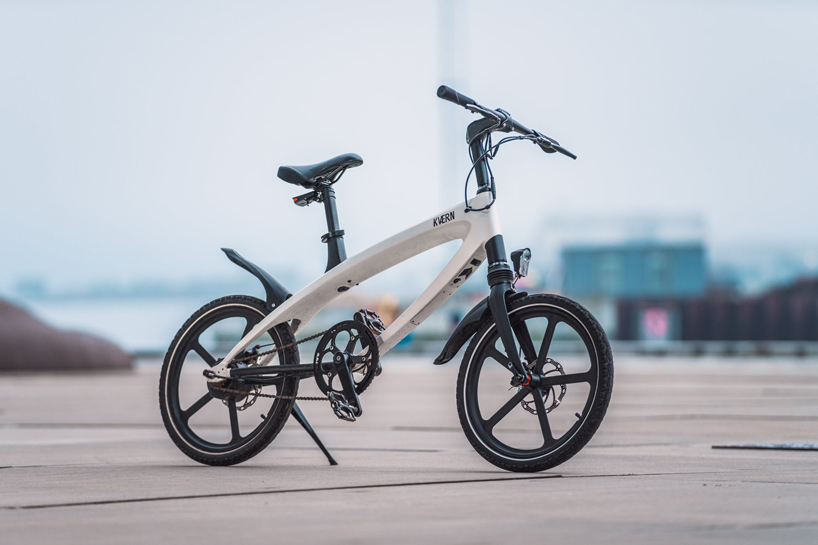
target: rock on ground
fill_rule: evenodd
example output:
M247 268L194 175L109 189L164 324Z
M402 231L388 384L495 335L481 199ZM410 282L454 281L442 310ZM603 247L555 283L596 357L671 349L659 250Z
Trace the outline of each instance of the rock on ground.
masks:
M115 344L93 335L56 329L42 322L23 309L8 302L0 300L0 371L38 371L130 369L132 364L130 357Z

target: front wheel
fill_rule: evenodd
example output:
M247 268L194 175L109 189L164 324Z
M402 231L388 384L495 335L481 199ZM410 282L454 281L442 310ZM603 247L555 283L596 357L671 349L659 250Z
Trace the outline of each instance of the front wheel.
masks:
M520 352L520 358L532 374L540 377L540 386L509 387L513 372L509 368L509 361L494 321L490 320L483 324L472 338L461 365L457 386L457 406L462 428L473 447L490 463L509 471L534 472L549 469L568 460L586 445L598 428L607 410L613 387L613 361L611 349L605 333L594 317L579 304L563 297L538 293L513 300L508 305L509 317Z

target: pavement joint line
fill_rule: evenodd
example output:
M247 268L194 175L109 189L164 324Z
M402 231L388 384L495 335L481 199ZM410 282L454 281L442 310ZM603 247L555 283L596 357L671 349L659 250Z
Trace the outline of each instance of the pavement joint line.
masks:
M771 529L788 528L818 525L818 521L812 520L814 521L797 521L774 523L762 523L748 525L744 527L751 530L764 530Z
M624 417L620 416L619 418L625 420L649 421L684 420L722 420L745 421L818 421L818 415L759 415L737 414L714 414L700 413L698 414L662 415L647 415L643 417Z
M536 476L520 478L505 478L435 481L379 484L371 485L355 485L332 487L318 487L298 489L260 490L255 491L173 496L116 500L102 500L82 502L69 502L57 504L39 504L16 506L6 506L1 508L5 510L27 510L121 504L197 499L203 499L246 496L312 492L324 492L373 489L454 484L463 484L489 482L553 479L562 477L562 475L552 475Z
M318 487L298 489L262 490L206 494L124 499L118 500L100 500L81 502L69 502L54 504L37 504L14 506L1 506L1 510L36 510L57 508L78 507L168 501L202 499L294 493L325 492L423 486L523 481L554 479L637 477L646 477L680 475L693 475L707 473L725 473L722 471L716 472L686 472L652 473L643 474L637 473L612 474L574 475L555 474L521 477L500 477L496 478L395 483L364 485L354 485L331 487Z
M717 450L752 450L775 451L800 452L813 452L818 451L818 444L812 443L808 444L804 443L785 443L779 444L770 443L766 444L730 444L712 445L710 449Z
M423 426L394 426L390 428L394 431L421 431L444 432L462 432L462 428L452 427L445 427Z
M392 431L415 432L441 432L462 433L463 429L460 427L451 427L419 426L394 426L390 428ZM504 431L508 433L530 433L532 429L516 428L504 428Z
M695 532L722 532L726 530L772 530L782 528L788 528L810 526L818 525L818 521L791 521L789 522L780 522L745 524L728 523L720 524L711 524L699 525L690 529Z
M701 444L693 442L653 442L651 443L639 443L607 444L588 444L585 448L625 448L640 447L663 446L687 446Z
M397 452L420 453L439 453L445 451L441 449L404 448L372 447L326 447L333 451L344 451L367 452ZM279 446L277 450L315 450L315 446Z
M17 429L36 428L64 428L68 429L75 428L83 429L134 428L157 429L165 429L163 423L104 423L82 422L75 423L67 422L24 422L20 423L12 422L0 422L0 428L13 428ZM376 427L359 428L357 431L373 431L387 429L394 431L443 431L462 432L462 428L454 427L447 428L400 426L380 426ZM203 424L202 427L219 427L219 424ZM323 430L336 429L340 429L328 426L323 426ZM509 430L512 431L531 431L529 430Z
M57 422L53 423L0 423L0 427L5 428L102 428L150 428L150 429L163 427L163 423L70 423Z
M789 481L780 481L758 480L742 480L738 481L724 481L727 482L739 482L745 484L772 484L789 485L793 484L798 485L818 485L818 482Z

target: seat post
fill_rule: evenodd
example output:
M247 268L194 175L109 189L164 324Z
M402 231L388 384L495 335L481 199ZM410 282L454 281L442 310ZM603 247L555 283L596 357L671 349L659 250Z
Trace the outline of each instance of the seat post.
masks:
M325 272L330 270L342 262L347 258L343 237L344 231L339 228L339 223L335 200L335 192L331 186L327 185L320 188L320 192L325 212L328 230L328 233L322 236L321 240L328 245L328 255L327 266Z

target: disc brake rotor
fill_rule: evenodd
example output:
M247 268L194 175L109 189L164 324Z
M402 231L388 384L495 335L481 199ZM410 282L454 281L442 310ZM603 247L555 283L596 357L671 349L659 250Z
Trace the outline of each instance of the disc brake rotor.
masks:
M560 405L567 391L565 383L559 386L559 394L557 394L556 386L551 386L543 389L543 401L545 408L547 414ZM540 375L544 377L549 375L560 374L564 375L565 371L560 363L550 358L546 358ZM534 400L528 401L524 398L521 402L521 406L528 412L536 415L537 412Z
M239 412L245 410L253 405L261 392L261 387L257 385L248 384L239 380L226 380L225 383L220 385L207 382L208 389L212 396L221 400L223 404L227 406L231 401L236 403L236 408ZM239 362L235 364L231 363L228 367L235 368L244 368L253 366L258 363L256 359L254 363ZM244 352L240 356L244 357L251 354Z

